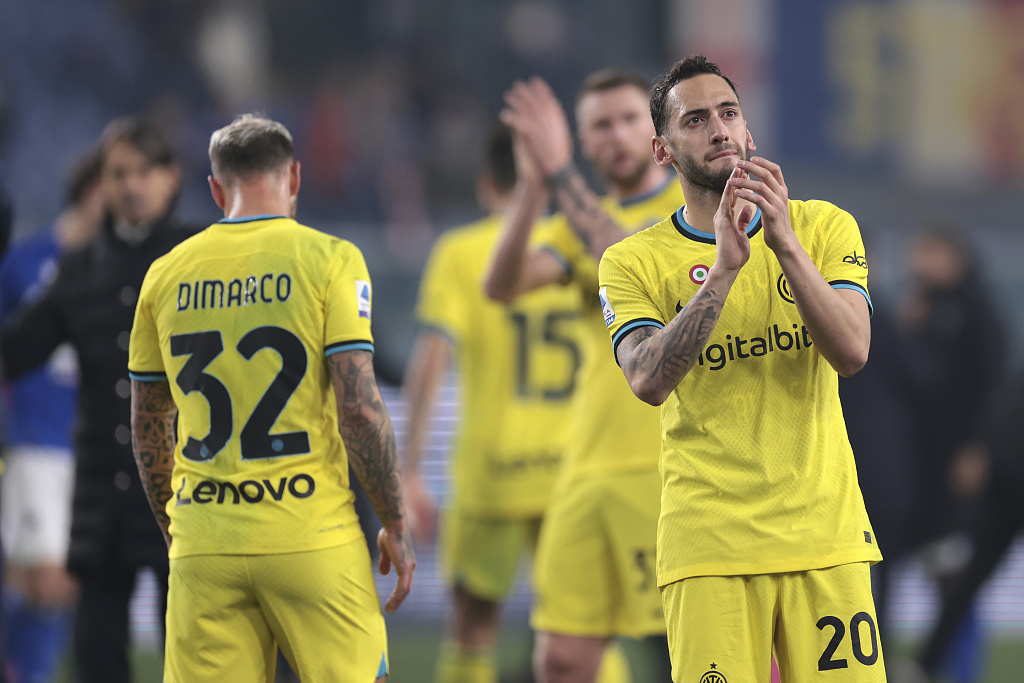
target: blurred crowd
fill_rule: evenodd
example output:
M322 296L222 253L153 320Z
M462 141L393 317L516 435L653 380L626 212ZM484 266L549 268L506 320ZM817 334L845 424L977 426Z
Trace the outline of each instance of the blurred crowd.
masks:
M496 23L505 43L481 64L460 64L417 37L413 17L424 11L409 0L362 2L63 0L58 3L10 0L0 4L0 228L19 237L0 264L0 306L7 387L7 448L51 458L47 507L61 508L62 547L23 548L36 520L15 520L17 459L9 460L1 509L9 561L3 584L6 659L0 677L15 683L49 681L70 642L82 680L127 681L128 600L139 568L150 567L166 581L166 554L133 470L127 432L127 330L145 266L184 237L216 218L206 190L208 133L240 111L260 108L292 128L304 168L303 221L379 225L387 257L415 269L422 262L439 229L473 215L473 179L500 94L523 68L543 68L559 94L572 90L596 45L579 51L578 60L562 59L569 30L557 8L548 3L511 3L508 11L478 9L479 19ZM906 284L876 297L871 357L863 372L841 382L841 394L864 499L887 560L875 568L877 607L884 634L892 568L908 558L921 559L941 589L941 614L916 658L921 671L968 683L982 675L984 638L974 600L1024 525L1024 380L1013 363L1013 325L999 305L968 224L926 223L911 229ZM77 277L53 284L58 262L71 252L92 254L67 271ZM450 1L441 5L472 15L474 3ZM116 119L123 112L144 112L146 119ZM91 455L117 451L116 463ZM640 56L657 62L657 45ZM291 46L271 59L271 46ZM69 434L77 410L77 441Z

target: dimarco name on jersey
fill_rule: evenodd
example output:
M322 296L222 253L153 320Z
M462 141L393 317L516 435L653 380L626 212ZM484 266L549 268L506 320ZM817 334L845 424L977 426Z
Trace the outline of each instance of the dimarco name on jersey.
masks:
M192 282L180 282L178 286L177 307L178 312L211 308L228 308L288 301L292 288L292 277L287 273L275 274L267 273L260 276L251 275L226 281L218 279L199 280Z

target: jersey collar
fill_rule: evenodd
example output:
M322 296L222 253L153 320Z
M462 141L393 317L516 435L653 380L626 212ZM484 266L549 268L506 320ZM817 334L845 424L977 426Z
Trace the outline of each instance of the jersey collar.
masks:
M619 203L619 207L626 207L647 201L669 188L672 183L677 182L676 173L666 172L664 182L650 191L623 199Z
M677 210L671 217L675 227L680 234L687 238L701 243L712 244L716 243L714 233L709 233L698 230L687 223L683 218L683 212L685 205ZM747 233L748 237L752 237L760 231L761 227L761 212L760 208L756 208L755 214L747 229Z
M233 224L278 219L287 218L283 215L262 214L260 215L239 217L235 218L226 218L222 219L217 223Z

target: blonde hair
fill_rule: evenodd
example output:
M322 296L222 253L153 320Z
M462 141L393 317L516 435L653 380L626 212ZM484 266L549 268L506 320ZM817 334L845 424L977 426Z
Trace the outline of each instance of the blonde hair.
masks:
M243 179L254 174L270 173L279 170L294 159L292 136L285 126L278 122L257 114L243 114L226 126L215 131L210 138L209 155L214 175L222 179Z

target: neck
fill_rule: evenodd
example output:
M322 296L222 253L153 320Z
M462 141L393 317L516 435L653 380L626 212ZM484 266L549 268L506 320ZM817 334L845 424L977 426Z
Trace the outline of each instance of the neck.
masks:
M292 216L292 199L287 190L287 186L283 186L279 183L269 183L262 179L251 182L238 182L231 187L226 195L227 200L223 209L226 218L240 218L261 215L273 215Z
M682 179L682 185L686 202L684 213L684 220L692 227L703 232L714 233L714 217L721 203L722 195L709 189L694 186ZM752 203L746 200L737 198L735 207L737 212L744 206Z
M624 183L608 182L609 195L617 201L629 200L633 197L649 193L659 188L667 180L667 172L661 167L652 162L636 182Z
M506 211L511 202L512 198L511 195L495 195L486 202L486 208L489 215L503 215Z

